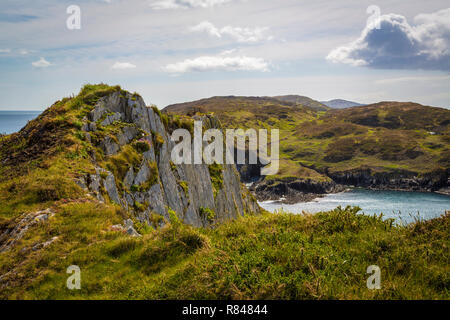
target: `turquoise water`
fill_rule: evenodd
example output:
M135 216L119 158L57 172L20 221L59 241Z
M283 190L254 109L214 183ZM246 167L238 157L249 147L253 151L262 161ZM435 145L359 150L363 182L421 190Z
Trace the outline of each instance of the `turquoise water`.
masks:
M318 198L310 202L288 205L277 202L269 201L260 203L261 207L269 211L273 212L280 209L294 213L300 213L304 211L312 213L331 210L339 206L344 207L348 205L362 208L361 212L370 215L383 213L384 218L394 218L399 222L403 222L407 223L412 222L418 217L425 220L434 218L444 214L446 210L450 210L450 196L443 195L432 193L412 192L390 191L378 191L359 189L353 189L353 190L336 194L329 194L322 198Z
M42 111L0 111L0 133L5 133L9 134L18 131L26 125L28 121L33 119L37 117Z

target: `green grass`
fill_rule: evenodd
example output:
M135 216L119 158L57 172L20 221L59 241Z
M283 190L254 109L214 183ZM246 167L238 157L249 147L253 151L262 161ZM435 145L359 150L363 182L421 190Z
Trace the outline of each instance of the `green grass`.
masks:
M44 227L32 229L16 248L0 255L0 272L12 270L21 275L0 291L0 298L41 299L438 299L448 299L450 286L448 241L449 215L426 222L419 222L406 226L396 226L389 220L357 214L355 208L338 209L313 215L296 215L284 213L250 216L220 225L213 229L195 229L175 221L161 229L154 230L139 238L132 238L119 232L110 231L108 227L122 219L124 213L114 207L91 203L63 205ZM81 270L81 290L70 291L65 286L67 276L66 267L77 264ZM369 265L378 265L381 269L381 290L369 290L366 286L366 270ZM21 250L31 245L40 237L44 239L57 235L60 239L41 251L22 255Z
M223 169L222 165L215 163L208 166L209 171L211 179L211 181L213 188L214 196L215 198L217 194L223 187Z

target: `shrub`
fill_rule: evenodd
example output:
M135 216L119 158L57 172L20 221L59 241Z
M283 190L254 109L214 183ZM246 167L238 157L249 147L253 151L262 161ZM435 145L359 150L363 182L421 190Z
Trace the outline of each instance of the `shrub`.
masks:
M212 222L213 221L215 217L215 213L214 210L210 209L211 208L200 207L199 212L200 210L200 215L204 217L210 222Z
M214 191L214 196L216 196L219 191L223 188L223 169L222 165L215 163L213 164L208 166L209 171Z
M352 159L355 154L357 150L358 143L354 139L350 138L342 138L328 145L324 159L325 161L330 162L338 162Z
M161 148L164 143L165 142L163 137L158 133L154 131L150 132L152 133L153 143L155 147L155 154L158 155Z
M183 189L186 196L187 198L189 194L189 190L188 185L186 181L180 181L178 182L179 184L182 188Z
M175 227L179 227L181 224L181 223L175 211L169 207L168 209L169 219L171 224Z
M148 203L141 204L140 202L136 201L134 203L134 209L139 212L143 212L147 210L148 207Z
M162 222L163 223L165 221L164 217L162 215L151 212L149 218L150 223L156 228L158 228Z
M149 142L146 140L140 140L135 142L134 141L133 145L132 145L135 150L140 153L143 153L150 150L151 147Z
M114 243L107 249L107 253L112 256L116 258L117 258L133 250L137 247L138 240L135 238L123 238L125 239L120 239Z
M152 227L148 225L148 224L144 222L143 222L138 221L134 222L134 227L137 232L142 235L149 234L153 232L153 231Z
M156 107L158 106L153 105L151 106L153 111L161 118L162 118L162 114L161 111Z

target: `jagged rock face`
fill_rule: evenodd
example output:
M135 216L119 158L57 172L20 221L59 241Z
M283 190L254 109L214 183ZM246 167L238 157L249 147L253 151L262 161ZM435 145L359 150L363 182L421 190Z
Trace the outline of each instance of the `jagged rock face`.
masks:
M260 201L275 200L283 199L283 203L291 204L300 202L311 201L319 196L329 193L334 193L344 191L345 187L343 185L337 184L333 181L316 181L309 179L294 179L291 181L287 180L283 181L269 182L265 180L257 181L251 186L251 190L255 192L256 196Z
M155 214L164 217L168 222L172 209L182 222L195 226L207 226L242 216L247 212L258 213L260 209L256 201L240 182L239 174L234 165L222 165L223 184L220 190L214 190L208 165L204 164L194 165L174 165L171 160L171 152L175 144L171 139L159 115L152 108L147 107L140 96L121 92L116 92L99 100L95 107L84 121L82 128L89 137L102 127L115 126L121 130L115 130L115 137L107 136L95 146L102 149L106 158L116 155L127 145L138 140L148 142L149 149L142 152L142 162L137 166L129 163L122 180L97 162L97 172L86 177L82 183L103 202L106 194L111 201L121 205L124 209L132 211L141 222L154 223ZM205 127L219 128L220 124L214 117L204 117ZM163 143L154 143L156 137L163 140ZM164 219L157 219L161 224Z
M374 172L370 169L360 170L355 170L340 172L329 173L329 176L335 181L342 184L378 189L417 191L425 191L429 192L438 190L448 188L449 182L450 170L439 170L429 173L421 175L417 173L404 170L397 170L397 172L388 173L384 172Z

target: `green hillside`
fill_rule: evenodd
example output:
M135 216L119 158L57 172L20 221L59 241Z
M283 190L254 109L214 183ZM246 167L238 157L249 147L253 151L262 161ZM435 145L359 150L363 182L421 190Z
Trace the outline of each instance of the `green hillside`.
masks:
M280 128L280 169L277 175L264 178L271 189L277 187L280 182L306 181L323 183L333 181L340 184L385 189L418 190L423 191L447 190L450 164L450 110L431 107L409 102L382 102L371 105L338 110L328 108L320 112L315 108L298 104L297 96L289 96L277 101L270 98L246 97L218 97L169 106L163 110L168 113L189 114L213 112L226 128ZM327 190L335 191L340 189L332 188ZM282 194L287 191L276 191Z
M430 107L408 102L382 102L371 105L339 110L316 111L310 107L281 101L277 103L270 99L250 97L217 97L193 102L169 106L163 110L169 113L193 114L197 112L214 112L226 128L280 128L281 169L278 176L269 179L301 178L325 180L335 176L338 181L340 176L350 172L369 171L372 176L379 174L393 175L401 177L427 177L427 181L446 180L447 172L450 167L450 111L446 109Z
M322 103L305 96L293 95L285 95L283 96L274 96L273 98L277 99L284 102L289 102L302 105L307 106L317 111L325 111L330 109L329 107Z

